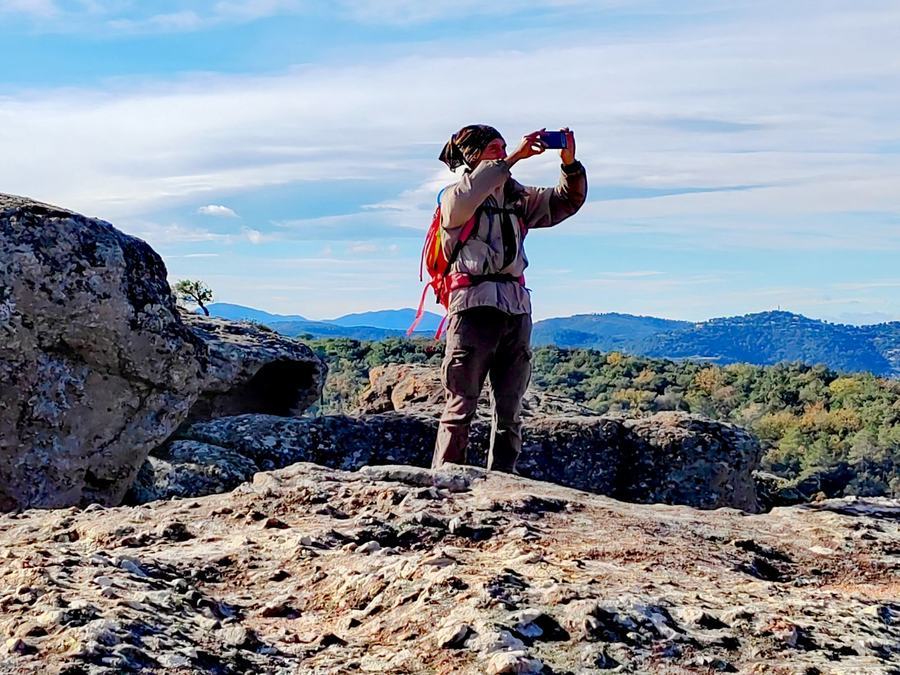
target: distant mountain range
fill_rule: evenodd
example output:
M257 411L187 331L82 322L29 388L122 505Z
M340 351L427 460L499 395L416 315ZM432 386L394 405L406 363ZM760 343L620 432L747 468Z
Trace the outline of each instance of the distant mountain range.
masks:
M284 315L274 314L253 308L240 305L225 303L213 303L207 306L212 316L238 321L251 321L266 324L274 322L293 321L308 321L305 317L298 315ZM196 311L200 314L200 309Z
M639 353L645 348L645 342L659 335L691 328L694 324L688 322L615 313L589 314L543 320L535 323L532 341L534 345L547 345L552 344L562 347L594 348L605 351L618 350Z
M736 317L715 319L681 330L660 334L646 342L642 352L650 356L664 356L670 358L704 358L720 363L746 362L767 365L787 361L799 361L812 364L823 363L838 371L866 371L885 376L900 376L900 321L863 327L830 323L787 312L777 311Z
M378 340L390 337L404 336L415 317L416 311L412 309L385 310L351 314L324 321L314 321L299 315L284 315L274 314L253 308L227 303L213 303L207 306L211 315L232 320L252 321L267 325L281 333L293 337L308 335L315 337L345 337L361 340ZM443 317L426 311L416 331L416 336L429 336L434 334Z
M370 326L390 330L397 330L405 332L413 322L416 312L411 309L399 309L397 310L385 310L351 314L328 320L327 323L347 327ZM416 330L424 332L436 332L442 317L427 311Z
M677 359L703 360L719 364L745 362L760 365L770 365L785 361L800 361L812 364L824 364L839 371L868 371L881 376L900 377L900 322L860 326L830 323L783 311L771 311L741 316L718 318L696 323L614 313L581 315L539 321L534 325L533 344L572 348L590 348L605 351L617 350L640 355ZM259 321L288 336L347 337L362 340L375 340L404 335L415 314L413 309L375 311L348 315L327 321L311 321L298 316L275 315L251 308L215 302L208 307L214 316ZM432 336L442 318L428 312L416 335Z

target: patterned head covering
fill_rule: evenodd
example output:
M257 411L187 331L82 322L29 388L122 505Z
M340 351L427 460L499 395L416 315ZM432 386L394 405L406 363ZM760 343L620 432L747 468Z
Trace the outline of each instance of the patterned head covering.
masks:
M445 145L439 157L452 171L464 164L471 166L477 162L481 153L491 141L503 137L496 129L487 125L469 125L457 131Z

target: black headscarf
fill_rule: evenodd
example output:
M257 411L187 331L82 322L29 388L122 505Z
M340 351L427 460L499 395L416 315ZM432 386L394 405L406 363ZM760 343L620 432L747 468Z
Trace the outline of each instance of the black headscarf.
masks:
M488 125L469 125L456 132L445 145L438 158L452 170L464 164L471 166L477 162L481 153L491 141L503 137L496 129Z

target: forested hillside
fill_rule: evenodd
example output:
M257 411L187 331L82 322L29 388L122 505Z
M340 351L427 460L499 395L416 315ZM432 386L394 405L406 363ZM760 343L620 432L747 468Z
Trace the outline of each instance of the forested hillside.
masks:
M575 348L588 348L606 351L616 350L660 358L703 360L722 365L730 363L748 363L772 365L785 361L800 361L813 364L822 363L838 371L867 371L884 376L900 376L900 322L861 326L831 323L784 311L771 311L739 316L717 318L695 324L691 323L619 314L594 314L544 320L535 324L533 344Z
M717 318L676 331L657 334L644 342L642 348L630 351L651 356L670 358L700 358L723 364L740 362L771 365L786 361L800 361L813 364L823 363L838 371L869 371L878 375L893 376L900 374L896 357L890 351L900 349L900 331L896 322L863 327L830 323L783 311L773 311L736 317Z
M742 425L758 435L766 451L764 468L794 481L809 493L900 496L900 381L880 378L870 374L840 374L825 367L797 363L766 366L739 364L720 366L698 362L657 359L584 349L564 349L546 346L535 349L533 382L536 387L566 396L600 413L639 415L661 410L683 410ZM336 339L310 342L318 354L328 359L330 372L323 399L323 409L332 412L351 410L356 397L366 384L368 370L378 364L411 362L440 364L442 347L432 341L393 339L377 342Z

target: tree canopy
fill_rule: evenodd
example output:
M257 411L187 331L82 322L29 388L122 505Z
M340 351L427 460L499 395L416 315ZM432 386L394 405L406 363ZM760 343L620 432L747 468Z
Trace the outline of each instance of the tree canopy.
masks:
M206 316L210 315L209 311L205 304L212 302L214 297L212 289L203 282L199 280L184 279L178 281L172 286L172 290L179 302L189 305L196 305L203 311Z

